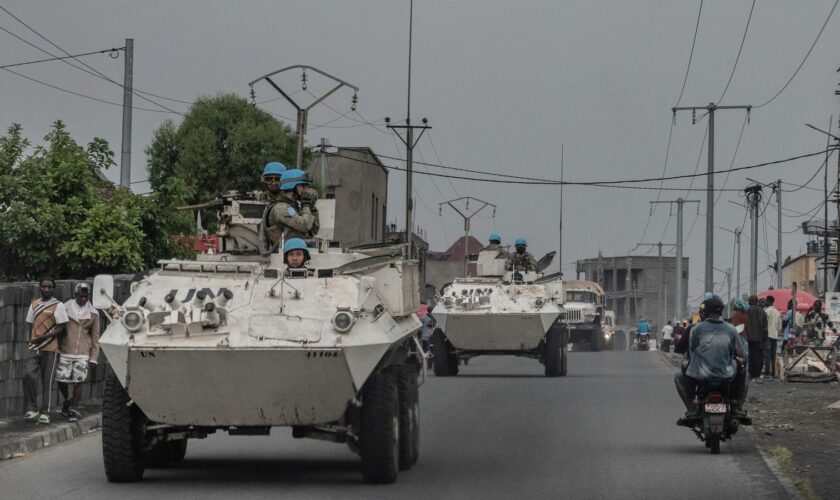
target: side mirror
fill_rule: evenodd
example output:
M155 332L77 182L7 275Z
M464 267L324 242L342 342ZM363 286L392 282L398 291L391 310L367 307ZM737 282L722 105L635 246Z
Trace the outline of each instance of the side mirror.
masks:
M114 286L114 280L112 275L97 275L94 279L92 295L92 303L95 308L100 309L106 309L115 303L113 298Z

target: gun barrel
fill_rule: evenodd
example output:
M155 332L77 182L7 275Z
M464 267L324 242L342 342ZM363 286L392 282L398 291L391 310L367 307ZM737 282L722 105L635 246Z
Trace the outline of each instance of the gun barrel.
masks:
M182 211L187 210L191 210L209 208L222 205L222 201L217 199L202 203L177 207L176 210Z

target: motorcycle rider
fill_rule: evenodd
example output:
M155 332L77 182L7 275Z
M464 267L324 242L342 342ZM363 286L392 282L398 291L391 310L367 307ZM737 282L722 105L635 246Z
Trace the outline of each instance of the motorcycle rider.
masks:
M650 340L651 326L643 316L640 316L639 321L637 325L637 338L636 336L637 343L641 341L641 336L647 336L648 341Z
M724 322L721 318L724 306L723 301L717 295L707 294L701 306L701 322L691 328L689 343L689 361L684 373L680 372L675 375L675 382L678 393L687 409L685 417L678 420L678 425L685 425L702 416L694 401L698 385L703 382L712 385L729 384L731 391L730 397L736 402L732 414L746 424L749 420L743 409L743 403L746 397L746 371L743 367L746 355L738 338L738 332L731 324Z

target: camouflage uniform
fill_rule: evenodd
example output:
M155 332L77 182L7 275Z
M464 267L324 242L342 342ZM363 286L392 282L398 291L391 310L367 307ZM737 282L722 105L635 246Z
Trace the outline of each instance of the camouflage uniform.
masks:
M532 254L526 251L522 253L514 252L508 255L505 264L505 270L510 271L514 270L528 272L536 272L536 261Z
M510 255L507 249L499 243L491 243L481 250L483 251L495 251L499 252L497 258L501 257L506 258Z
M279 201L282 199L283 195L282 191L278 191L277 193L273 193L267 190L265 191L256 191L254 194L256 200L268 203L270 205Z
M296 237L305 239L310 237L315 218L310 207L306 204L301 208L295 200L283 195L276 203L270 206L264 220L265 232L273 244L282 240Z
M314 218L314 221L310 230L310 238L314 237L318 232L320 228L319 219L319 213L315 203L319 197L318 191L310 186L307 186L304 191L300 196L300 203L301 208L308 205Z

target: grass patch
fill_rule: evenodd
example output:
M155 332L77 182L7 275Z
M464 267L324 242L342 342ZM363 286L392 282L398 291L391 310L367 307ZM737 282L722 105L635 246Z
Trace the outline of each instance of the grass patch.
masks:
M805 499L810 500L820 500L820 498L814 491L809 480L801 477L799 473L794 469L792 461L792 452L784 446L773 446L768 450L774 457L777 461L782 471L792 482Z

